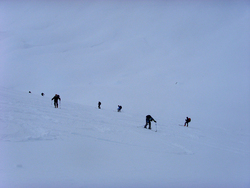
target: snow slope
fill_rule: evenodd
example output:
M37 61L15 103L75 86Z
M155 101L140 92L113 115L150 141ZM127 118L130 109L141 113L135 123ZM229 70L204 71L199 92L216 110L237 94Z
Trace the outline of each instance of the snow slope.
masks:
M226 124L235 125L240 118L243 124L248 124L248 117L245 113L250 111L249 86L249 47L249 1L213 1L209 2L197 1L193 2L173 1L67 1L60 2L54 1L0 1L1 31L1 74L0 85L18 90L39 93L43 92L51 97L57 92L66 100L93 106L100 100L109 108L113 108L120 104L126 109L132 112L141 111L146 114L165 116L165 123L171 117L182 119L189 115L196 119L199 124L204 124L204 118L213 117L209 124L221 121ZM215 117L220 113L219 118Z
M104 1L16 1L0 1L0 120L1 133L0 142L1 146L0 187L190 187L250 187L250 182L250 136L249 116L250 112L250 55L249 1ZM137 127L144 125L146 114L150 114L158 121L158 132L149 131ZM61 94L62 100L61 109L54 109L50 102L55 93ZM193 119L189 128L181 127L187 115ZM116 113L117 104L123 105L123 113ZM102 111L96 108L98 100L102 102ZM45 92L45 97L41 97L40 92ZM27 94L30 89L33 94Z
M1 187L113 187L249 187L250 168L249 159L250 155L249 144L249 132L236 127L233 132L221 126L216 127L204 128L190 124L188 128L177 125L174 121L170 124L158 123L156 132L156 125L152 125L152 131L143 128L145 115L137 115L125 112L119 113L111 109L100 109L62 101L59 109L55 109L50 103L50 98L1 88L0 93L1 113L0 117L1 123L0 143L1 147L0 181Z

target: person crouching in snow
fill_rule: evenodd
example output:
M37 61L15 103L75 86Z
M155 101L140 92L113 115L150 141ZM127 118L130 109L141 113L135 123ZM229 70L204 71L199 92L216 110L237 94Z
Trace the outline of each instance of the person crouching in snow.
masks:
M146 123L144 127L145 128L147 128L147 125L149 125L149 129L151 129L151 121L154 121L156 124L156 121L150 116L152 115L147 115L146 118Z
M120 105L118 105L117 111L120 112L122 108L122 106Z

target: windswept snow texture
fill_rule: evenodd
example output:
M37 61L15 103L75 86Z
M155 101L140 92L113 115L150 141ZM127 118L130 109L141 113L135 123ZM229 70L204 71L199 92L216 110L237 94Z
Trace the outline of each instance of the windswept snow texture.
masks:
M250 126L249 122L250 102L250 1L177 1L149 0L120 1L110 0L78 1L0 0L0 187L7 188L137 188L211 188L250 188ZM152 123L152 131L143 128L145 117L148 113L157 120L157 124ZM58 109L54 109L51 99L56 92L62 99ZM186 116L193 118L188 128L183 126ZM119 114L116 110L118 105L122 105L123 109ZM102 102L102 109L97 108L98 101ZM45 96L40 96L43 91Z

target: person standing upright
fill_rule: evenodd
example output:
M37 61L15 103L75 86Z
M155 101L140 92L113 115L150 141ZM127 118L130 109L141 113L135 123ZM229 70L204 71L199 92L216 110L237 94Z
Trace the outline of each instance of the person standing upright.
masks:
M62 101L61 100L60 95L56 94L55 95L51 100L54 100L54 104L55 108L58 108L58 100Z

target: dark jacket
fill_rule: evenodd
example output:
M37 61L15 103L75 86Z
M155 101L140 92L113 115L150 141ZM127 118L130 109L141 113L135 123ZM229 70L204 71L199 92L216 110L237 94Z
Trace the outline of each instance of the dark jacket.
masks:
M60 96L56 94L51 100L54 100L55 104L56 102L57 104L58 100L61 100Z
M147 115L146 118L146 122L148 123L152 121L157 122L150 116L152 115Z
M186 116L185 122L187 123L191 122L191 118L187 117Z
M122 106L118 105L118 110L117 108L118 112L122 109Z

